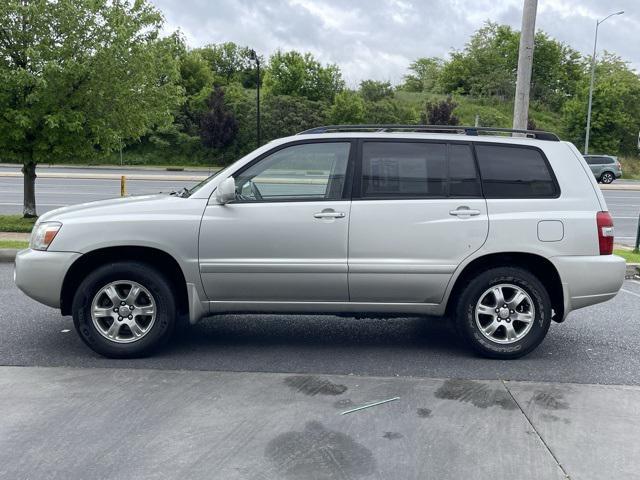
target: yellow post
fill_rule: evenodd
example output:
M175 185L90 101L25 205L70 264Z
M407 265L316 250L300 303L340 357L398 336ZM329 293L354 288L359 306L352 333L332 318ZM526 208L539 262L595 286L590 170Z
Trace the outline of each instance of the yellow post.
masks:
M121 175L120 192L121 197L127 196L126 195L126 177Z

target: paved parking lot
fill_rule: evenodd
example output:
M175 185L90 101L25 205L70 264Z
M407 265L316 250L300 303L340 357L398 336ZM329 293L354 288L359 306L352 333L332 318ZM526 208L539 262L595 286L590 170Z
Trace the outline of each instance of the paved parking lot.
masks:
M445 321L436 319L404 318L367 320L327 316L228 315L206 319L180 336L167 348L151 358L136 360L109 360L98 356L84 346L73 329L71 318L60 316L59 312L34 302L16 289L12 282L12 266L0 263L0 365L143 368L181 370L207 370L249 372L309 373L480 379L491 379L640 385L640 282L626 281L622 292L612 301L571 313L564 324L553 323L546 339L535 352L518 361L498 361L479 358L464 348Z

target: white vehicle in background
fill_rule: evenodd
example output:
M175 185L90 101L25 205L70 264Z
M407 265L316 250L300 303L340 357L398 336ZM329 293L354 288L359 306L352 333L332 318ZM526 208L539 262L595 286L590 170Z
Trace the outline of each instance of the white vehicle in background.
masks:
M253 312L355 314L368 316L432 315L449 317L469 345L486 357L515 358L533 351L544 338L552 321L563 322L570 311L612 299L622 286L626 262L613 254L613 222L593 174L577 148L547 132L519 131L465 127L364 125L322 127L271 142L183 194L130 197L62 208L43 215L34 228L30 246L16 257L16 283L28 296L72 316L81 339L98 353L111 357L145 356L168 340L180 318L194 323L204 317L231 312Z

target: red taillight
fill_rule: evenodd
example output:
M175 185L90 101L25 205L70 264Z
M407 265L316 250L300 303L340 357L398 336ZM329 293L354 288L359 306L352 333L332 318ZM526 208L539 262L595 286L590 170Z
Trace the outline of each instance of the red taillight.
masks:
M598 233L600 255L609 255L613 253L614 237L614 227L613 220L609 212L602 211L597 213L596 217Z

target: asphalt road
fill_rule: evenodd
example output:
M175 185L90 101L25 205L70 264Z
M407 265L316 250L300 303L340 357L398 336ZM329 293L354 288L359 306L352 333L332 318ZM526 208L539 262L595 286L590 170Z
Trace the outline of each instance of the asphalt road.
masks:
M38 212L42 213L62 206L117 197L120 192L120 180L57 178L38 178L36 188ZM635 241L640 210L640 191L608 190L603 191L609 208L613 215L616 228L616 243L632 246ZM0 214L20 213L22 209L23 187L22 178L0 177ZM191 180L162 181L158 180L128 180L127 185L127 193L133 195L166 192L192 186L196 183ZM171 175L180 176L207 175L207 170L184 172L168 172L164 170L102 169L91 171L120 175L126 175L134 173L141 173L153 175ZM43 168L41 172L64 173L87 173L87 169L63 168ZM0 167L0 172L17 171L15 167Z
M547 338L539 348L525 358L513 361L498 361L479 358L460 343L447 323L439 319L408 318L396 319L361 319L324 316L232 315L209 318L181 334L166 348L151 358L132 360L111 360L100 357L85 347L76 334L70 317L61 317L58 311L41 305L22 294L12 283L12 265L0 263L0 365L102 367L295 373L372 375L385 377L400 376L443 378L488 379L640 385L640 282L626 281L622 292L612 301L571 313L565 324L552 324Z

